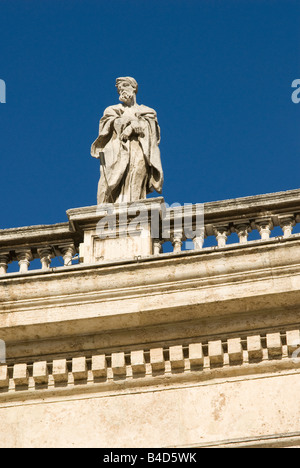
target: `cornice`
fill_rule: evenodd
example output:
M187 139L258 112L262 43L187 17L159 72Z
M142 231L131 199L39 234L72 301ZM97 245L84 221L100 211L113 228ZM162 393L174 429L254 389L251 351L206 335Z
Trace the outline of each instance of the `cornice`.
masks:
M177 256L134 262L115 264L82 266L60 269L60 271L17 276L10 275L3 278L0 282L1 297L0 310L0 337L7 340L21 340L30 339L37 334L42 338L67 335L69 333L90 333L94 330L100 331L152 326L162 324L188 321L205 317L212 318L237 314L249 314L262 310L286 309L296 307L300 302L300 240L298 237L281 242L270 241L264 245L259 244L242 246L232 251L226 248L209 253L203 251L196 255L182 254Z

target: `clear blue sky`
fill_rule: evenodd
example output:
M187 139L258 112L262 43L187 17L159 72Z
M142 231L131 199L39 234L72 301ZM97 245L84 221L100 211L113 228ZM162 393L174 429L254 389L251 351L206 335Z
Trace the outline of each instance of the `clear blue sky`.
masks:
M50 224L67 220L65 213L66 209L95 204L99 170L98 162L90 156L90 147L97 135L99 119L106 107L118 102L114 78L129 75L135 77L139 84L138 102L156 109L162 134L161 151L165 180L163 195L168 203L204 202L300 188L300 105L291 102L291 82L300 77L300 0L8 0L0 0L1 27L0 32L0 78L7 82L7 103L0 106L1 200L1 228L38 224Z

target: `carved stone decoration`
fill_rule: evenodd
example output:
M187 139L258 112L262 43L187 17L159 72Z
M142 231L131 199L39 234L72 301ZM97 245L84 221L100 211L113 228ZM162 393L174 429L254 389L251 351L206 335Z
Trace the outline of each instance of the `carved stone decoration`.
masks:
M16 256L19 263L19 272L22 273L27 273L28 269L29 269L30 263L33 259L33 255L32 254L31 249L24 249L17 252L16 251Z
M0 255L0 275L3 275L7 273L8 265L8 264L10 260L10 256L9 252L1 252Z
M163 173L159 148L160 138L160 131L155 110L143 105L137 105L136 98L138 85L135 79L130 77L121 77L116 80L116 85L121 103L108 107L100 121L99 136L91 146L91 156L100 159L101 164L97 203L131 202L145 199L147 194L155 190L161 194L163 183Z

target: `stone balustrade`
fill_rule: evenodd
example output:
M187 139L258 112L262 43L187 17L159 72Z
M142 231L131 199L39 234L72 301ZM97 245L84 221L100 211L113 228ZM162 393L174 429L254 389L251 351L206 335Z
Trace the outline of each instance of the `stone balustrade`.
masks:
M40 269L46 271L50 269L52 261L56 258L60 258L61 266L71 266L73 258L78 252L78 248L81 237L75 232L71 232L68 222L60 224L47 226L33 226L21 228L9 229L0 231L0 275L6 274L10 263L14 262L18 262L18 272L24 274L28 272L31 264L35 259L40 259Z
M171 254L182 254L185 241L189 240L195 251L207 251L225 248L230 244L231 248L240 245L245 247L253 242L267 242L276 237L278 241L290 238L293 234L295 226L300 222L300 190L274 193L208 203L162 208L164 202L163 198L147 199L147 209L149 234L155 219L160 225L150 243L142 238L139 244L135 242L131 245L125 242L119 251L115 249L114 244L110 244L110 252L122 252L107 258L103 255L104 249L96 246L97 224L100 218L98 207L87 207L68 211L69 222L47 226L37 226L0 230L0 275L7 275L9 263L18 262L18 274L27 274L34 259L40 259L40 269L45 272L55 267L62 266L66 267L74 265L74 256L80 253L80 263L90 264L102 262L107 260L115 262L152 255L156 257L166 254L165 244L169 242L172 246ZM155 206L156 217L150 219L151 203ZM122 236L126 231L126 223L117 221L122 228ZM256 231L258 237L254 241L248 238ZM232 234L236 235L236 240L233 244L230 238ZM61 264L54 263L54 258L61 258ZM127 235L133 234L128 228ZM119 211L120 218L124 213Z
M166 213L167 226L169 226L169 237L164 240L172 242L174 253L179 253L182 248L183 242L190 239L195 250L201 250L207 246L206 241L209 237L215 239L215 247L224 248L229 242L229 237L236 232L239 244L249 244L249 234L256 230L261 241L267 241L274 236L285 239L293 235L293 230L300 221L300 190L290 190L292 191L274 193L208 203L191 205L190 208L178 207L170 208ZM183 216L188 217L192 233L194 237L188 237L185 232ZM203 229L197 229L197 212L200 213L203 205ZM279 227L280 233L274 231Z

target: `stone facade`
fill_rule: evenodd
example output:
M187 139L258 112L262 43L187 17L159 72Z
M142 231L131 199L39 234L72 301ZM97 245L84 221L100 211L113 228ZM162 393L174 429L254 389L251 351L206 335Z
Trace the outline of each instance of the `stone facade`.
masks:
M162 197L142 201L148 221L137 226L133 238L120 220L121 207L115 207L120 237L99 239L99 224L106 214L94 206L69 210L67 223L50 226L36 226L0 231L0 340L4 340L6 348L5 363L0 358L0 447L280 447L300 445L300 415L297 402L300 387L298 354L300 343L300 237L296 226L300 219L300 190L284 192L204 204L204 230L189 240L179 227L183 212L178 208L164 210ZM153 219L159 220L157 237L150 236ZM194 250L181 250L186 239L194 243ZM31 270L32 259L41 259L39 270ZM164 253L163 246L166 241L173 243L173 251ZM193 228L197 205L189 207ZM162 236L164 219L169 221L167 235ZM62 266L53 266L54 257L62 257ZM10 262L19 263L19 271L11 272ZM205 245L211 237L215 239L214 246ZM230 242L232 233L238 242ZM252 232L258 235L251 240Z

